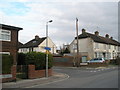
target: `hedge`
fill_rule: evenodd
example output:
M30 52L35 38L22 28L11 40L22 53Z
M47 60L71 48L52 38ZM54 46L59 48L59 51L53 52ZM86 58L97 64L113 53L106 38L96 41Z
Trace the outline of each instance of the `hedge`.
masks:
M23 65L30 65L30 64L35 65L35 66L37 70L45 69L46 68L46 54L41 52L30 52L25 54L18 54L18 60L19 60L19 63L21 65L23 64ZM51 68L53 66L53 57L52 54L50 54L48 55L48 68ZM23 59L25 62L23 62ZM21 59L22 59L22 60ZM21 60L21 61L20 60Z
M11 72L11 68L13 64L13 57L11 55L3 54L2 55L2 74L10 74Z

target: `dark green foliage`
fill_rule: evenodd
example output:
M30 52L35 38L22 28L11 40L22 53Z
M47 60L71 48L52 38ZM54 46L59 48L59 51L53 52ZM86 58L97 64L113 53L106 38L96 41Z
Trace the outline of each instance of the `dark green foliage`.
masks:
M23 53L18 53L18 58L17 65L25 65L25 56L27 56Z
M70 53L69 49L67 48L62 52L65 53Z
M51 54L49 54L49 57L48 68L51 68L53 65L53 55Z
M45 53L37 52L29 52L28 54L27 52L25 59L25 63L28 65L32 64L35 65L36 69L40 69L38 70L43 69L47 68L46 67L46 54ZM49 57L48 61L49 59L48 63L48 67L51 68L52 67L52 63L53 59L51 54L49 54Z
M2 74L10 74L11 72L11 68L13 64L13 57L11 55L3 54L2 55Z
M70 51L67 47L65 50L61 50L60 54L62 55L66 53L70 53Z

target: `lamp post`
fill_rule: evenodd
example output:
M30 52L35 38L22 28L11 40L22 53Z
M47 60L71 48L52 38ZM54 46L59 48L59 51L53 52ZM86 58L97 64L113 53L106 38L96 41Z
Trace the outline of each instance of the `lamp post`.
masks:
M48 47L48 23L51 23L53 21L51 20L47 22L46 25L46 47ZM48 50L46 50L46 77L48 77Z

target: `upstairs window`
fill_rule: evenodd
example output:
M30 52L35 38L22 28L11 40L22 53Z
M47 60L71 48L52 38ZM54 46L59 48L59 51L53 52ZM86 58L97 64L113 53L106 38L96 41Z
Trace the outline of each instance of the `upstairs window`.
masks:
M109 49L111 49L111 45L109 45Z
M3 41L11 41L11 31L5 30L0 29L0 40Z
M105 51L107 47L105 43L104 46Z
M99 44L97 43L95 43L95 49L99 49Z

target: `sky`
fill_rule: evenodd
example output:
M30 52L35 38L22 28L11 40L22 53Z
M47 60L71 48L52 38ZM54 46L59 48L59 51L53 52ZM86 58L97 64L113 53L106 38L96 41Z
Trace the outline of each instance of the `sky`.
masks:
M0 15L1 21L0 23L10 25L20 27L24 29L20 31L19 32L19 41L23 43L25 43L34 38L36 36L34 35L39 35L39 37L45 37L46 35L46 24L49 20L53 20L53 22L49 23L48 22L48 26L49 36L56 45L59 48L61 45L66 44L70 44L73 40L76 35L76 31L75 22L76 18L78 18L78 22L79 24L78 28L79 30L79 34L81 34L81 32L82 28L86 29L87 32L93 33L98 30L101 36L105 36L105 34L109 34L111 36L116 40L118 39L118 0L97 0L97 2L94 0L84 0L84 2L80 0L63 0L65 1L59 0L1 0L0 5Z

